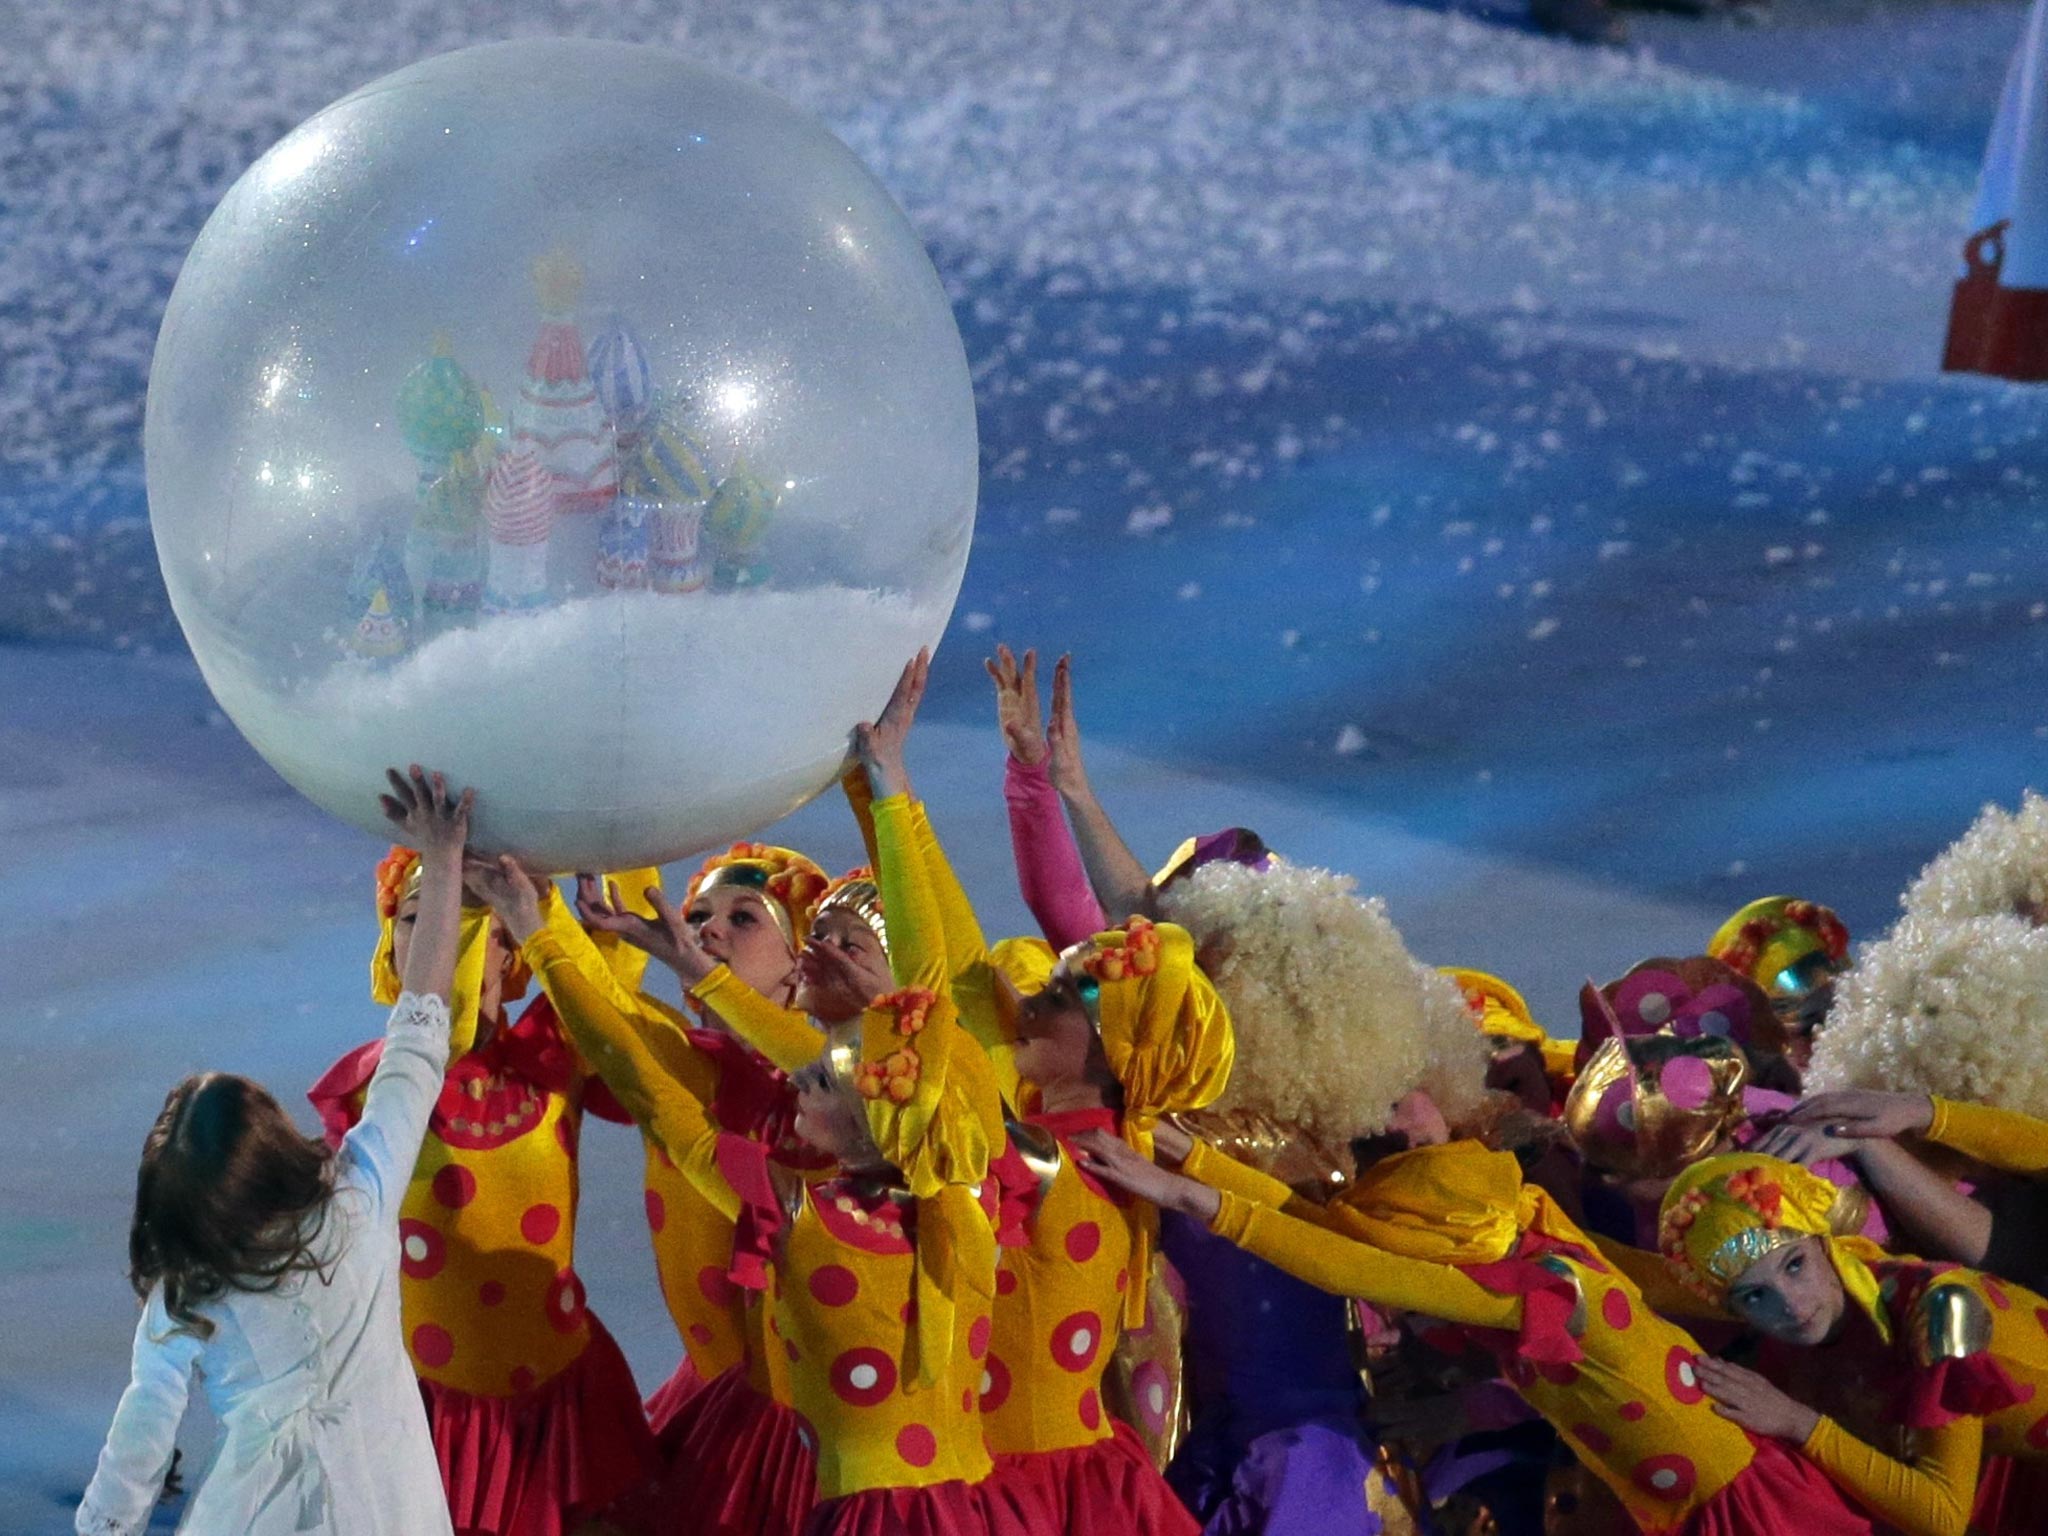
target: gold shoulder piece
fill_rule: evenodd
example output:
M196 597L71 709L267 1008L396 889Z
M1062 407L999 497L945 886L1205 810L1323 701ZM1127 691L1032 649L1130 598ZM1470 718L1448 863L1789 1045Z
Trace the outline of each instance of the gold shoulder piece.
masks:
M786 1223L794 1223L802 1210L807 1194L807 1184L802 1174L796 1170L770 1161L768 1167L771 1181Z
M1588 1322L1587 1304L1582 1279L1576 1270L1563 1258L1554 1253L1545 1255L1536 1260L1538 1266L1567 1280L1571 1285L1574 1297L1574 1305L1567 1323L1567 1331L1572 1338L1584 1336Z
M1991 1320L1985 1300L1967 1285L1951 1282L1932 1285L1918 1302L1913 1341L1916 1363L1926 1365L1981 1353L1990 1346Z
M1009 1137L1036 1181L1038 1198L1041 1203L1048 1193L1062 1166L1063 1154L1058 1138L1046 1128L1006 1117L1005 1124Z

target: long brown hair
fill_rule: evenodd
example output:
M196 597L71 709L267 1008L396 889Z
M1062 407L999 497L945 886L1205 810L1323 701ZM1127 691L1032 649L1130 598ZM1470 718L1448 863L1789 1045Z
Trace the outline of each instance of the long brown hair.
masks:
M213 1328L195 1309L231 1289L253 1292L272 1291L293 1274L321 1271L315 1248L320 1224L305 1217L322 1209L332 1190L332 1154L323 1143L302 1135L270 1094L251 1080L230 1074L206 1073L189 1077L172 1089L144 1144L129 1243L131 1285L142 1298L161 1282L167 1312L179 1325L205 1337Z

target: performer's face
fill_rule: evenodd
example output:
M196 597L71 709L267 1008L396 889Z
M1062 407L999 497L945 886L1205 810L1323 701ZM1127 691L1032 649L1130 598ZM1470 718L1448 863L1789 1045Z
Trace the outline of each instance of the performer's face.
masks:
M787 999L794 982L795 958L763 895L746 887L714 886L689 903L684 918L709 956L727 965L736 976L759 993L779 1001Z
M797 961L797 990L795 1005L823 1023L839 1023L855 1018L875 997L891 992L893 983L886 952L871 926L849 910L831 908L815 919L807 942Z
M487 1019L495 1016L502 1001L504 979L511 968L514 952L509 933L494 915L489 926L479 1004L481 1015ZM394 917L393 928L393 963L396 973L402 978L405 974L418 908L418 892L413 892L403 899Z
M793 1127L797 1136L814 1149L851 1167L873 1162L873 1148L859 1109L848 1094L834 1087L828 1070L820 1063L802 1068L792 1080L797 1096L797 1113Z
M1840 1279L1820 1237L1811 1236L1777 1249L1751 1264L1727 1291L1727 1307L1734 1315L1771 1336L1792 1344L1808 1346L1824 1343L1834 1335L1843 1320L1846 1302Z
M1087 1078L1097 1046L1094 1025L1083 1002L1078 980L1062 966L1055 970L1044 988L1021 999L1016 1011L1014 1060L1019 1075L1042 1088L1073 1083Z

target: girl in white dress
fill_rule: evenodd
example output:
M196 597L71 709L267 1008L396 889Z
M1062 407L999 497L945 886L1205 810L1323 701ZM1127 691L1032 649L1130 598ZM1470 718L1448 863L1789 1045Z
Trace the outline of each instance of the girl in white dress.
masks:
M416 1382L400 1334L397 1212L443 1079L449 1045L448 995L454 971L470 791L453 800L442 777L414 767L381 799L386 813L421 856L423 882L402 985L362 1117L336 1152L301 1134L264 1088L232 1074L201 1073L174 1087L145 1143L130 1241L132 1283L145 1302L133 1345L133 1369L75 1523L80 1536L126 1536L146 1528L172 1460L174 1439L195 1373L222 1428L217 1450L178 1530L194 1536L432 1536L452 1529Z

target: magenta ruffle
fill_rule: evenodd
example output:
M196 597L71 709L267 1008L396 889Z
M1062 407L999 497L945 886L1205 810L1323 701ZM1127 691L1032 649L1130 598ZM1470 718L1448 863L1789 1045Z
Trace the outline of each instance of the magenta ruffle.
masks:
M1118 1421L1114 1436L1086 1446L1042 1452L996 1456L994 1473L981 1485L985 1498L1029 1529L1073 1536L1198 1536L1201 1528L1154 1467L1132 1428Z

